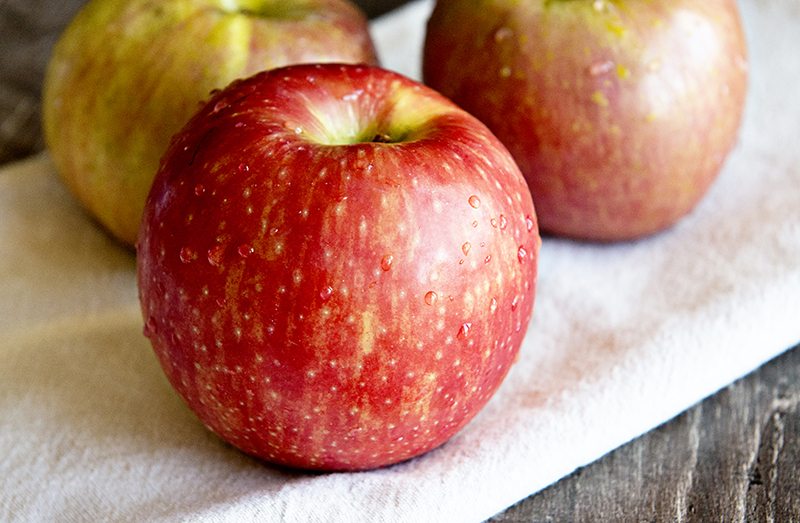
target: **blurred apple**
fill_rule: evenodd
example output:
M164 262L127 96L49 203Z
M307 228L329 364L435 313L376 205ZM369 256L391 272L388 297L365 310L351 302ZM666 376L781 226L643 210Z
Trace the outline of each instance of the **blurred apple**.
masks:
M214 97L176 136L164 158L145 207L138 252L138 277L145 330L172 385L209 428L244 452L291 467L342 470L377 467L408 459L442 444L469 421L494 394L516 357L532 313L540 242L533 204L525 181L507 150L479 121L428 88L392 72L374 67L330 64L284 67L237 82Z
M135 241L146 195L170 137L190 118L213 89L224 87L233 80L266 69L299 62L376 62L364 14L346 0L92 0L78 13L57 44L46 74L43 97L44 136L55 164L66 184L93 216L117 238L130 245Z
M596 240L629 240L667 227L689 212L707 191L735 142L746 94L747 75L745 43L735 0L595 0L479 1L439 0L429 21L424 53L424 80L480 119L509 147L531 187L543 232Z

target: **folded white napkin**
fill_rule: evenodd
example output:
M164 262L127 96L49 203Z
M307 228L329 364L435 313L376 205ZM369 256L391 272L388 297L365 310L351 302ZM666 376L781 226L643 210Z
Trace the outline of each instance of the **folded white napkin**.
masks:
M800 133L800 63L795 54L800 45L800 13L792 0L742 1L751 52L751 90L741 139L719 179L696 212L668 232L636 243L602 246L547 239L543 244L536 312L518 362L489 406L448 444L420 458L392 467L364 473L308 474L272 468L242 455L206 431L170 389L141 331L132 255L108 239L83 213L56 179L46 155L0 170L0 521L412 521L480 521L666 420L800 341L800 150L794 144ZM431 2L422 0L372 25L385 65L418 77L419 47Z

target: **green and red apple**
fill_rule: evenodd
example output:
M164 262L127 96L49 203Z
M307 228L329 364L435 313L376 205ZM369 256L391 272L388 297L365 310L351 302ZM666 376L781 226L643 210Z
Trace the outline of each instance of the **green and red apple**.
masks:
M665 229L690 211L706 193L735 143L747 92L746 46L735 0L539 0L522 2L510 0L438 0L427 27L423 68L425 81L487 124L512 152L531 188L543 231L579 238L605 241L631 239Z
M207 99L211 90L224 87L233 80L266 69L299 62L376 62L364 14L347 0L91 0L75 17L57 44L47 70L43 95L43 119L46 142L54 163L69 188L96 219L121 241L132 245L135 241L145 200L160 159L172 135L197 111L199 103Z
M532 314L540 240L533 203L525 181L508 151L483 124L431 89L395 73L367 65L293 65L237 81L211 99L173 139L156 176L146 204L138 245L138 284L146 332L169 381L207 427L244 452L282 465L319 470L350 470L372 468L406 460L441 445L472 418L493 395L516 358Z

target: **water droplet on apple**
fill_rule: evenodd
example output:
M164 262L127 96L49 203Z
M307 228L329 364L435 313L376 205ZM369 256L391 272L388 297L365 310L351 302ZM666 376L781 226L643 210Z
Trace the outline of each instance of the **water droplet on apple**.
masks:
M614 67L614 63L610 60L605 60L599 61L593 63L589 66L588 71L591 76L599 76L607 73L611 71Z
M195 258L195 252L191 248L187 247L183 247L180 251L179 256L182 263L187 264L192 262Z
M532 231L535 225L535 223L533 219L530 215L525 216L526 227L528 232Z
M250 170L249 165L248 165L245 163L240 163L238 166L238 170L240 173L244 173L249 171Z
M497 228L498 226L498 224L497 219L493 218L491 218L490 221L490 223L493 228Z
M512 299L511 308L512 312L516 310L518 306L519 300L518 296L515 296L513 300Z
M391 269L393 261L393 256L389 254L387 254L382 258L381 263L381 269L384 271L388 271Z
M326 301L331 298L332 295L334 290L331 286L325 286L320 292L319 296L322 301Z
M148 338L150 338L156 335L157 323L155 317L149 316L144 325L143 331L143 335Z
M494 40L499 43L509 39L513 37L513 30L508 27L501 27L495 31L494 36Z
M518 259L520 263L523 263L526 259L528 254L526 248L525 250L524 246L519 246L517 254Z
M196 184L194 188L194 192L196 196L200 196L205 193L206 190L204 185L202 184Z
M243 244L238 247L237 251L239 255L243 258L246 258L252 254L253 254L254 250L254 249L251 245L247 244Z
M438 299L438 295L433 291L430 291L425 294L424 299L424 300L427 305L431 305L435 304Z
M213 247L207 251L207 259L210 265L218 267L221 263L225 248L223 245L219 244Z
M465 256L469 253L471 249L471 245L470 242L465 242L462 246L462 251Z
M460 339L464 339L469 336L470 331L472 327L471 323L467 322L462 324L457 334L457 338Z
M477 228L479 223L478 222L477 220L476 220L472 222L472 226L473 228Z
M228 103L223 100L219 100L214 106L212 112L212 114L216 114L224 109L228 106Z
M480 207L481 202L478 196L476 195L471 195L468 200L469 204L472 208L476 209Z
M493 297L490 302L490 311L493 315L497 309L498 305L497 299Z
M487 255L484 259L484 263L487 264L491 261L491 255Z
M506 218L502 213L499 217L499 227L501 230L505 230L507 226L507 220Z

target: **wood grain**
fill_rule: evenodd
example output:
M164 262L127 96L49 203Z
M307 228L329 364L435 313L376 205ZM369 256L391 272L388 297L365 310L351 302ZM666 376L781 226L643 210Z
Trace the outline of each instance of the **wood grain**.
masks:
M616 450L595 463L579 470L545 490L528 498L490 520L494 523L557 521L591 522L595 521L776 522L800 521L800 383L800 350L798 346L664 425Z

